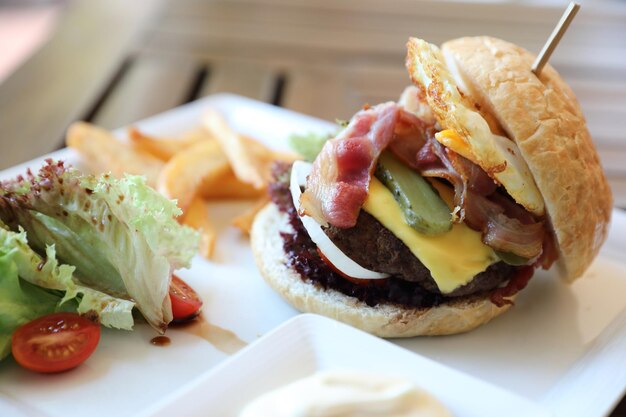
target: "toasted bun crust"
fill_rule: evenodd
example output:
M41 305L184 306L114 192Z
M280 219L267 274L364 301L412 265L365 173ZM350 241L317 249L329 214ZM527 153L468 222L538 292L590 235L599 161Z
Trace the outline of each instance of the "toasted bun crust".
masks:
M472 297L431 308L421 309L410 309L388 304L371 307L357 299L331 289L327 290L302 280L298 272L286 265L286 256L280 231L291 231L287 216L279 211L276 205L270 203L256 216L251 233L251 243L256 262L262 275L268 284L299 311L321 314L346 323L375 335L388 338L409 337L424 335L445 335L466 332L486 323L507 310L508 306L498 308L486 298Z
M490 37L467 37L446 42L442 47L443 53L454 58L471 95L480 106L494 116L511 139L516 142L532 173L545 202L549 219L555 232L561 256L559 262L565 279L570 282L581 276L597 254L606 236L612 208L612 195L579 105L571 89L550 65L546 65L538 77L530 70L535 56L522 48L510 43Z

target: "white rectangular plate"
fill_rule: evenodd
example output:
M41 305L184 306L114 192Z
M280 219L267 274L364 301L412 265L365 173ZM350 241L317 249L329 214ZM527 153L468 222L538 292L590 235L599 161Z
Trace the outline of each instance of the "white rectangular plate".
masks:
M320 371L356 371L404 378L427 390L448 408L455 417L501 417L505 409L507 417L549 417L549 412L539 406L511 393L416 354L409 352L383 340L341 323L318 315L304 314L292 319L232 358L156 404L139 417L170 417L174 415L194 416L205 415L228 417L235 417L242 408L259 395Z
M626 348L626 267L626 216L615 210L609 238L598 258L585 276L571 286L564 285L551 273L538 273L521 295L512 311L469 334L434 338L419 338L395 341L401 346L546 406L557 415L595 417L606 415L623 394L626 387L626 368L623 361ZM105 330L99 347L89 361L74 371L58 375L44 376L23 371L11 359L0 362L0 415L83 416L128 416L135 415L224 360L229 356L192 331L176 329L168 331L172 344L166 347L155 347L148 342L155 335L147 325L139 324L134 332ZM180 273L204 298L207 321L233 332L246 342L253 342L297 313L265 284L256 269L247 239L229 225L232 216L247 206L241 202L216 204L211 207L211 214L219 224L219 237L214 262L209 262L197 257L191 269ZM135 124L148 133L163 136L180 134L198 125L203 109L210 107L222 111L234 128L279 149L288 149L287 138L293 132L333 131L333 124L237 96L217 95L181 107ZM41 165L43 158L0 172L0 178L8 178ZM81 165L78 157L72 150L63 150L48 156Z

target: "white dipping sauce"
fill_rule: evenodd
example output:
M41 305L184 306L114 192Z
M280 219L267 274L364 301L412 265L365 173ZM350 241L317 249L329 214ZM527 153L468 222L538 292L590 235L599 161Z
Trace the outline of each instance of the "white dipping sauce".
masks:
M318 373L262 395L244 408L238 417L392 417L451 417L450 412L436 399L407 380L365 373L335 371Z

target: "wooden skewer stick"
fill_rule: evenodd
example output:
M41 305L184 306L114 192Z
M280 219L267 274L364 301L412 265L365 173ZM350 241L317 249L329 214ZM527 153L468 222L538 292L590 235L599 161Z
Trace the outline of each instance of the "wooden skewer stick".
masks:
M555 28L533 64L532 68L532 72L538 76L561 39L580 8L580 4L573 2L571 2Z

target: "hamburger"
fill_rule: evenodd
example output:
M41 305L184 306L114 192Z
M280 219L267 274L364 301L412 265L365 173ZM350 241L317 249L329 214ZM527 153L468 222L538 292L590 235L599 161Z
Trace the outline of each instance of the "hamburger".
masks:
M416 38L409 39L406 63L413 86L406 88L399 101L361 109L334 138L326 141L311 165L304 162L275 166L275 182L270 188L272 202L257 215L250 235L256 262L265 280L298 310L326 315L382 337L405 337L462 333L486 323L509 309L536 269L553 267L567 283L581 277L597 254L606 236L613 199L575 94L549 64L538 76L530 70L535 57L523 48L492 37L466 37L445 42L441 48Z

